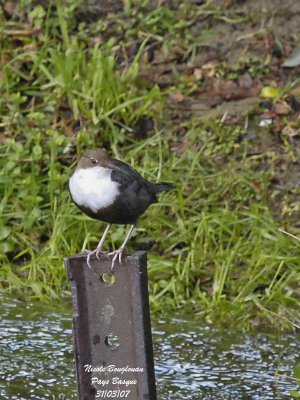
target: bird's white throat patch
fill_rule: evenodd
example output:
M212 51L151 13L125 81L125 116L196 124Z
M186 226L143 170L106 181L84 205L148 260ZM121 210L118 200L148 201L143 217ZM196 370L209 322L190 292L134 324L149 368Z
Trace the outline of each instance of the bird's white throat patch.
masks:
M112 204L119 193L118 187L118 183L111 180L111 174L112 170L104 167L97 166L90 168L85 168L77 169L71 177L69 183L70 193L75 203L88 208L95 212Z

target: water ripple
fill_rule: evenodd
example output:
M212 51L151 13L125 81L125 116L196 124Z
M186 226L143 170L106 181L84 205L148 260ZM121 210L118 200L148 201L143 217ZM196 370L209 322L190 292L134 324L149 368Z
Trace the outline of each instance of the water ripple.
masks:
M252 333L215 327L209 325L203 326L194 320L175 318L169 321L161 320L154 322L153 336L155 357L155 365L159 400L181 399L196 400L281 400L290 399L289 391L298 389L288 377L292 375L292 369L297 360L300 341L299 334L280 334L276 332L260 332ZM1 298L0 313L0 399L21 400L77 400L76 390L71 323L72 318L70 304L58 309L35 303L24 303L14 299Z

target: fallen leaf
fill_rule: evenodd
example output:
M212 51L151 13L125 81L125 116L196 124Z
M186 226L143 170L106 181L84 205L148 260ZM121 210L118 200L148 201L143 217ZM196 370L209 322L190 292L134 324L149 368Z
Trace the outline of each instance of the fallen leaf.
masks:
M213 90L217 96L225 100L236 100L243 99L251 97L255 97L259 95L261 88L258 83L249 88L241 87L238 85L238 81L229 80L225 81L216 80L214 83L214 87Z
M215 76L215 64L211 62L207 62L209 63L204 64L201 69L203 70L207 70L208 71L207 74L208 77L211 78Z
M299 130L296 130L291 127L292 126L287 125L282 131L282 134L285 136L290 137L294 137L299 135Z
M202 69L198 68L194 69L193 73L194 77L198 80L202 79L203 75L203 73Z
M184 97L182 93L180 92L174 92L170 94L169 97L172 101L180 103L181 102L184 100Z
M211 62L207 62L209 63L205 63L202 67L202 69L215 69L215 64Z
M300 95L300 86L296 86L298 87L295 87L288 92L295 97L299 97Z
M261 186L261 182L260 182L257 180L252 180L252 182L251 182L253 187L257 189L259 189Z
M278 89L274 87L270 86L267 86L262 89L260 96L264 98L272 98L270 99L276 98L280 96L280 93Z
M282 100L280 100L272 107L272 111L276 114L282 115L286 115L290 113L291 112L291 108L286 101Z
M286 67L291 68L296 67L300 65L300 46L297 46L290 55L281 66Z

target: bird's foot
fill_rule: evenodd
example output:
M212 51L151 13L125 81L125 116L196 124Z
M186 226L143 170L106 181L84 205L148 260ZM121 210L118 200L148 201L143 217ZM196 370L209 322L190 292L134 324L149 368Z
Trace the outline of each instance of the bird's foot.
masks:
M101 261L100 259L100 255L103 254L107 255L108 253L101 248L99 248L97 247L96 249L92 251L88 251L87 260L87 264L89 268L92 268L90 261L92 256L95 255L98 260Z
M122 248L120 248L110 253L108 253L108 256L113 256L111 266L111 271L113 271L116 260L118 259L119 263L123 262L122 261L122 257L124 253L124 249Z
M107 256L108 254L109 253L101 248L96 248L96 252L95 253L98 260L101 261L100 259L100 255L105 255Z

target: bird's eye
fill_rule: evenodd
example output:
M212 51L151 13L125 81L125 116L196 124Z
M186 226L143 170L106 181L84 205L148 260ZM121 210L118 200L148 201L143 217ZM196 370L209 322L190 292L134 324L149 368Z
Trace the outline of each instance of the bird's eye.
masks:
M93 165L94 163L94 165L97 164L97 160L93 158L90 158L90 159Z

